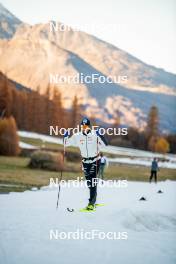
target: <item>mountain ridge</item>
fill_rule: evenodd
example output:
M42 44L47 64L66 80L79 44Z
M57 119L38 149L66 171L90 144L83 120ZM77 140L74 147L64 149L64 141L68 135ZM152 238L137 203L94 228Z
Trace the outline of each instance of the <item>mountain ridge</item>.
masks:
M20 20L14 15L10 12L0 3L0 38L3 39L9 39L13 36L16 31L17 28L21 23L22 25L22 21Z
M11 79L35 90L39 85L44 92L48 84L50 73L68 76L83 73L87 75L95 73L106 77L110 75L119 76L126 74L129 77L127 83L120 84L114 83L110 84L106 82L105 84L96 83L92 84L62 84L56 85L62 94L64 106L68 109L74 96L77 95L81 103L86 106L85 113L107 122L112 123L118 111L120 112L122 124L144 128L147 114L152 105L156 105L159 109L161 117L161 129L175 131L174 120L176 116L175 106L176 92L176 75L149 65L113 45L88 34L83 32L75 32L71 30L68 32L49 32L49 23L45 24L40 23L32 26L27 24L20 25L12 38L8 40L0 40L0 55L2 59L0 62L0 70L4 73Z

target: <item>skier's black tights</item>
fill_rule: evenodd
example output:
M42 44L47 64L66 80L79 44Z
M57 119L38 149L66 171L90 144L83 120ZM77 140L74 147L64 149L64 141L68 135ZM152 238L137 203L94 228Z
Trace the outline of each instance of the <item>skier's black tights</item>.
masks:
M83 163L84 172L86 180L87 180L87 184L89 188L90 192L89 204L90 204L94 205L96 201L97 194L97 190L98 176L97 176L99 169L100 164L100 160L99 160L92 163Z
M151 175L149 180L150 184L154 175L155 183L157 183L157 171L153 171L152 169L151 174Z

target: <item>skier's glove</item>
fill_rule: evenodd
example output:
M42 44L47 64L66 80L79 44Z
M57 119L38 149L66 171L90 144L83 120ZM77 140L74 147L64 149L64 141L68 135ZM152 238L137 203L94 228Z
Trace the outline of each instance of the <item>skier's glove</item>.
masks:
M103 138L105 137L101 135L99 129L97 129L96 132L97 137L100 137L103 142L105 145L106 147L108 144L105 138Z
M64 138L67 138L69 135L68 131L66 131L64 135Z
M101 135L99 131L99 129L96 130L96 135L100 137L101 137Z

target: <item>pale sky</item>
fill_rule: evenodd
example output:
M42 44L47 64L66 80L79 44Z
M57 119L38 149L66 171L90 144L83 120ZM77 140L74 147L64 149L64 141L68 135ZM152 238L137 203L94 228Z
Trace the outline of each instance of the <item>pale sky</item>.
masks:
M27 0L0 0L1 3L10 11L23 21L31 24L45 22L45 23L51 20L59 21L71 26L76 25L81 26L85 31L94 35L126 51L147 63L174 73L176 73L176 61L175 57L176 37L175 31L176 25L176 0Z

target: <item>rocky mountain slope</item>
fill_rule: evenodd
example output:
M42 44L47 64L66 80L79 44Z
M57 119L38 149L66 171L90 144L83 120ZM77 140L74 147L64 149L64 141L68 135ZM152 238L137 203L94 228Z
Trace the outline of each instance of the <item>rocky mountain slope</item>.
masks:
M11 79L27 87L35 89L40 86L43 93L50 81L50 75L66 76L87 75L97 74L97 76L111 76L117 79L122 76L127 76L127 80L120 83L115 82L111 83L101 83L96 80L94 83L68 83L50 84L58 87L62 94L64 106L69 107L74 95L77 95L81 103L85 104L86 113L91 116L98 118L106 122L112 123L118 111L121 116L121 124L130 125L142 128L145 124L147 112L152 105L158 106L160 114L161 128L163 130L176 131L174 121L176 117L176 75L146 64L122 50L91 35L70 29L65 31L51 32L49 23L47 24L39 24L32 26L24 24L19 27L12 39L0 41L0 70L4 73Z
M0 3L0 38L3 39L8 39L12 37L15 32L17 28L22 22L10 12Z

